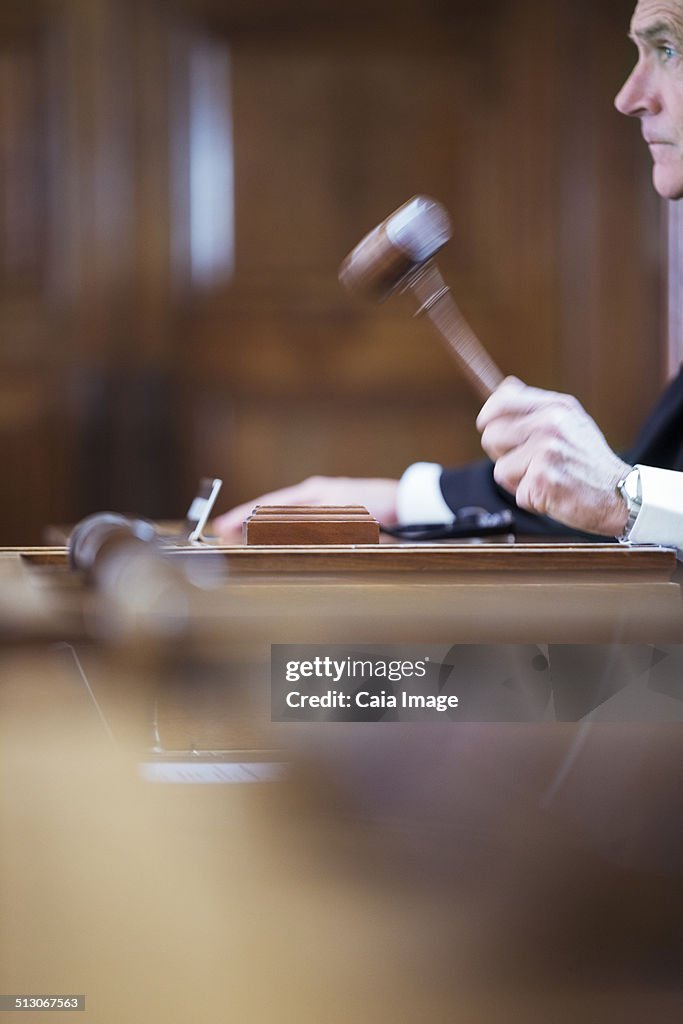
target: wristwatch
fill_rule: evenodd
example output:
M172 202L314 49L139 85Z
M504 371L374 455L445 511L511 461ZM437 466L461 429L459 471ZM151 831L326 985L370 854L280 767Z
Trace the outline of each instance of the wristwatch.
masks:
M640 472L638 467L634 467L622 478L617 482L616 489L624 501L628 511L628 519L623 533L618 537L619 541L624 542L628 540L642 506L642 492Z

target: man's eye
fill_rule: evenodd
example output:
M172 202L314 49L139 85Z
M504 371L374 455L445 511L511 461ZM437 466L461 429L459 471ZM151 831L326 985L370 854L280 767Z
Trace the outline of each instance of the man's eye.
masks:
M667 62L671 60L677 56L677 51L671 46L667 45L663 45L659 47L659 51L663 61Z

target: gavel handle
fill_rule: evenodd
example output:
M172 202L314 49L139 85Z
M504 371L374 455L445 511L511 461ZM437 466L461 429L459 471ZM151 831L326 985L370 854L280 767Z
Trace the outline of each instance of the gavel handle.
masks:
M416 316L424 314L428 315L447 345L458 366L479 397L485 401L498 386L504 377L461 314L436 264L430 261L420 272L408 282L407 287L414 293L420 304Z

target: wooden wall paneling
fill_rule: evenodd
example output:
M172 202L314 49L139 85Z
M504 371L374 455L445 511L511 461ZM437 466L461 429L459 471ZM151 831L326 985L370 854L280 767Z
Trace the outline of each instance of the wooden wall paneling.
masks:
M52 503L60 515L66 509L63 497L70 487L69 461L65 434L60 429L58 393L60 356L63 337L62 324L50 300L50 264L55 252L48 185L51 157L49 128L53 107L50 55L53 43L52 26L45 5L24 6L4 5L0 22L0 462L3 468L0 531L4 544L39 539L43 510Z
M373 0L335 5L199 0L61 0L21 4L13 0L0 11L0 76L23 74L27 83L11 115L0 122L2 166L35 200L10 206L23 240L0 251L0 321L4 391L28 394L20 417L27 442L13 440L18 461L32 446L47 454L44 486L30 494L44 522L59 506L76 514L106 505L155 514L173 514L203 471L226 475L224 505L309 472L396 473L415 457L455 462L479 454L473 422L477 407L427 324L410 320L406 299L373 308L343 295L335 279L339 261L360 236L414 191L431 192L451 208L456 230L442 265L464 312L502 366L542 385L577 391L616 442L626 439L659 386L662 359L661 242L647 156L637 132L610 105L633 56L625 35L631 1L517 0L486 5L460 0L449 5ZM200 283L192 274L190 74L197 46L227 50L231 79L213 98L234 127L235 265L233 278ZM13 484L12 509L30 492L26 482ZM33 56L16 64L18 38ZM16 148L17 112L25 140ZM0 215L0 249L8 231Z
M134 43L132 67L136 98L132 115L135 234L134 281L134 312L136 327L136 361L161 367L169 366L173 359L172 332L172 272L171 249L173 208L171 149L171 82L174 73L172 43L174 23L162 3L134 4L131 13L130 33Z
M577 394L599 422L613 446L627 445L663 385L663 350L665 330L662 312L664 265L662 239L662 205L651 185L651 161L641 139L638 122L629 122L614 110L613 99L634 63L635 49L626 37L633 6L630 0L613 0L600 6L587 2L561 4L561 28L567 40L562 78L562 137L560 191L558 197L559 227L561 363L557 386ZM583 54L580 65L574 58L579 49Z
M0 209L13 217L0 216L0 323L1 331L6 465L23 465L23 472L7 475L3 541L39 539L41 526L49 521L73 519L97 508L111 507L166 516L181 511L177 449L170 266L169 131L168 119L169 87L168 43L176 16L155 0L137 3L108 0L61 0L47 5L37 2L4 4L0 20L0 74L3 80L0 132ZM9 412L20 408L13 434L7 425Z
M397 473L413 458L430 457L452 462L480 454L473 422L478 407L427 324L409 320L407 300L394 300L377 309L350 300L339 291L335 278L339 260L361 235L412 193L423 190L444 200L455 218L455 239L443 256L444 269L464 311L504 367L552 385L558 364L557 191L557 54L562 44L553 9L528 0L485 12L465 4L466 18L423 10L420 31L414 40L404 29L368 37L362 22L341 37L315 26L302 34L240 32L233 48L237 248L233 287L196 298L188 329L195 337L191 371L197 387L220 388L232 406L230 436L232 446L226 502L309 472ZM354 423L372 423L374 442L341 450L353 408ZM317 434L309 430L308 458L297 440L299 418L311 426L317 420ZM236 421L260 423L252 446ZM277 455L255 459L253 448L267 449L266 437ZM431 438L425 438L423 423L430 422Z
M40 39L29 37L6 45L0 53L0 121L2 125L0 148L0 286L5 296L10 292L37 290L44 276L45 218L42 207L45 154L40 150L44 131L44 96L41 85Z
M75 72L71 80L72 125L71 158L82 185L74 199L77 212L80 281L74 316L73 391L78 403L79 434L78 459L79 492L75 499L80 513L102 507L121 508L150 515L167 515L178 510L176 429L170 282L169 99L168 41L174 21L161 4L102 1L70 7Z

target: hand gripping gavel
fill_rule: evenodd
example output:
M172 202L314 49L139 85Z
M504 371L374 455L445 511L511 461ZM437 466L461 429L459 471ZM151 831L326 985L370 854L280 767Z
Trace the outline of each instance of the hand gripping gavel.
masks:
M380 302L396 291L412 291L420 304L416 316L427 313L459 367L480 398L487 399L503 380L503 375L461 315L433 257L451 237L451 226L447 212L441 204L424 196L416 196L398 209L365 237L343 261L339 274L341 282L351 291L362 293Z

